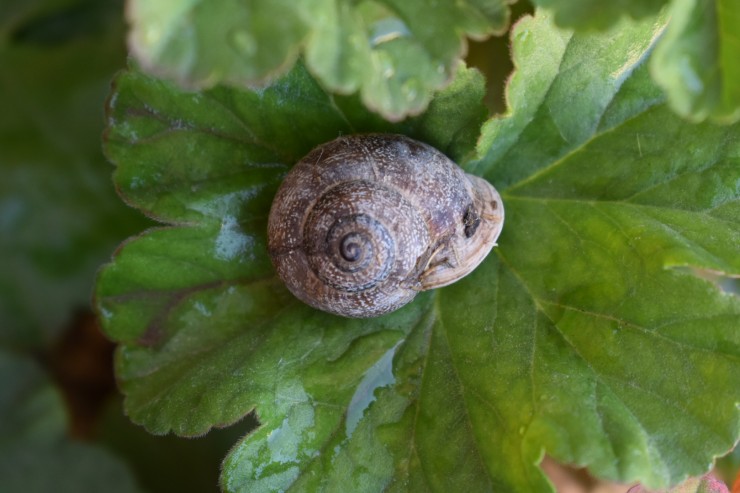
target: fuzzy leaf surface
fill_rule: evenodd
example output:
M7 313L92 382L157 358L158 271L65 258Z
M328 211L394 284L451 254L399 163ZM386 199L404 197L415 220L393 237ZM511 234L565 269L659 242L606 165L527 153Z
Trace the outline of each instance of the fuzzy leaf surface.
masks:
M505 30L509 17L508 0L442 0L431 6L423 0L393 0L357 2L349 0L315 0L296 2L289 0L259 0L251 2L235 2L231 0L175 2L150 2L146 0L129 0L128 11L132 27L129 38L131 49L143 66L151 72L175 80L188 87L209 88L222 81L239 87L263 83L289 70L299 55L303 55L310 71L330 90L344 94L359 92L364 103L389 119L396 120L423 112L432 97L432 93L449 83L465 50L465 37L480 39Z
M586 466L598 476L662 487L705 472L713 457L730 450L740 430L740 301L691 273L693 267L736 275L740 272L740 179L738 126L692 125L675 116L650 78L646 63L662 25L654 19L622 23L604 34L574 34L556 29L546 15L520 21L512 37L517 68L508 88L509 113L484 125L476 159L470 152L481 118L479 77L467 69L417 118L394 126L367 113L357 99L328 96L300 65L270 88L255 93L219 87L196 95L132 71L119 77L109 110L106 152L117 165L115 180L126 201L171 226L147 232L123 245L98 278L97 307L107 334L119 342L116 367L130 417L156 433L196 434L237 421L255 407L261 426L235 446L223 465L222 486L228 491L551 491L537 464L545 452L560 461ZM398 312L372 320L347 320L314 311L294 300L277 280L267 258L265 232L269 202L285 170L313 146L346 132L395 131L428 142L496 185L504 199L507 220L497 249L474 273L454 285L421 296Z

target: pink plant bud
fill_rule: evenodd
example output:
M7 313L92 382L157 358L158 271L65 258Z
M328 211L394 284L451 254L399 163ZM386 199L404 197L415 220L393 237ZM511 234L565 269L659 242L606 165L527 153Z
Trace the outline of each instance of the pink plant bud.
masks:
M728 487L721 481L710 475L705 475L701 477L691 478L681 484L669 489L654 490L650 490L641 485L637 485L629 489L627 493L730 493Z

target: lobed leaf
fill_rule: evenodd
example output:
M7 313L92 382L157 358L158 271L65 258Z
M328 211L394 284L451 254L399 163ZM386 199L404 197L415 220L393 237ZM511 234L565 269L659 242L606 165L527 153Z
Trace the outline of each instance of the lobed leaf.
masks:
M640 37L627 25L604 35L604 42L631 44L632 62L595 56L601 46L586 35L574 35L550 52L564 66L557 75L532 82L533 100L516 99L526 79L515 73L509 88L512 115L486 125L480 151L485 157L473 167L491 180L508 184L502 195L507 209L507 226L499 241L500 278L513 280L505 292L518 290L529 309L529 321L517 325L521 358L522 394L532 417L521 420L523 450L539 443L556 460L588 467L598 476L623 481L638 479L652 487L677 483L688 475L704 473L711 458L730 448L738 435L737 378L740 302L677 266L699 267L736 275L740 270L736 252L740 239L738 126L690 125L674 117L649 82L645 62L655 38L651 23L645 23ZM551 31L548 18L541 15L518 25L513 33L517 66L546 55L548 48L533 47L528 59L532 33ZM602 87L597 91L579 90L578 104L565 105L560 85L570 81L566 63L581 55L593 77L581 78L579 88ZM634 57L635 45L645 42L641 57Z
M459 161L472 153L472 146L485 113L480 101L483 95L482 78L476 71L460 68L457 80L433 100L424 115L396 124L389 123L367 112L354 97L333 96L322 89L299 64L290 74L264 90L251 92L221 86L198 94L179 91L173 85L137 72L124 73L116 80L113 95L109 102L106 154L116 164L115 182L125 201L157 219L173 223L196 223L219 222L225 217L266 217L272 195L286 170L315 146L347 133L376 132L401 132L426 141Z
M185 93L166 83L133 71L120 75L110 100L106 152L118 165L114 179L125 200L156 218L184 226L150 231L122 246L113 263L101 271L97 289L97 306L109 335L125 343L118 356L118 369L131 417L159 434L172 430L184 435L204 434L211 426L229 424L247 414L257 403L255 389L243 392L244 375L274 371L276 360L293 361L292 380L333 353L337 357L364 331L383 351L404 332L407 323L383 322L368 326L357 321L355 331L345 330L345 320L299 308L275 276L265 249L266 218L272 197L285 170L315 145L348 132L393 131L406 133L434 143L455 158L470 154L485 111L481 104L483 81L477 72L461 68L457 81L440 94L423 116L393 125L369 114L354 98L336 98L323 91L300 65L281 81L261 92L245 92L222 87L200 94ZM221 401L212 395L195 408L181 403L211 393L215 377L219 381ZM300 328L316 316L317 329ZM285 346L293 346L298 353L289 359ZM249 360L258 365L250 371L243 367ZM278 359L262 358L270 350Z
M471 160L474 127L481 122L481 80L462 68L455 84L437 96L426 114L400 124L390 124L366 112L356 98L328 96L300 65L266 90L246 91L220 87L195 95L132 71L120 76L110 101L107 154L117 164L116 181L126 201L173 226L149 231L125 244L99 275L95 300L106 332L120 343L116 366L130 417L155 433L202 434L213 426L229 425L255 409L261 426L235 446L223 465L222 486L227 491L467 491L549 491L551 487L537 466L545 452L557 460L587 467L601 477L662 487L705 472L714 457L728 451L740 433L740 300L692 274L692 267L740 275L736 244L740 244L740 126L693 125L675 117L648 75L647 61L665 21L624 21L606 34L577 34L561 31L541 12L515 26L513 46L517 69L508 88L509 113L485 124L475 160ZM474 273L454 285L424 295L398 312L369 321L347 320L314 311L294 300L276 279L266 255L265 231L268 202L283 172L310 147L344 132L395 131L435 145L496 185L504 197L507 219L498 248Z
M307 66L320 82L334 92L346 94L358 92L366 105L390 120L397 120L421 113L430 101L433 93L449 83L465 50L465 36L479 39L505 30L509 14L507 0L490 0L440 1L431 6L422 0L392 0L357 2L346 0L314 0L301 2L266 0L243 3L230 0L150 3L142 0L129 0L128 13L132 28L129 38L130 48L147 71L176 80L188 87L209 88L221 82L241 87L265 82L288 71L300 54L304 55Z

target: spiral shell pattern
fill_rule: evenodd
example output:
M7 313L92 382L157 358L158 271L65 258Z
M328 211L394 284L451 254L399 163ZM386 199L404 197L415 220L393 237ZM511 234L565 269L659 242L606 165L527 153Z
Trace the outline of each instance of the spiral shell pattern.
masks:
M465 275L480 263L493 246L503 224L503 210L498 193L485 180L467 175L444 155L430 146L400 135L371 134L341 137L315 149L294 166L281 185L273 202L268 225L268 249L278 274L293 294L311 306L339 315L351 317L371 317L390 312L411 301L419 291L448 284Z

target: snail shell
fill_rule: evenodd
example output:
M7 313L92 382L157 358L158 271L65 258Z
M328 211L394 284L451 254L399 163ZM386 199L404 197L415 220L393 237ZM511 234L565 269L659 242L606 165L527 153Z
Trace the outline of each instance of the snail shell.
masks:
M481 178L466 174L443 154L430 146L401 135L370 134L341 137L316 148L293 167L278 190L271 208L268 226L268 249L277 273L294 295L315 308L347 317L373 317L392 311L411 301L418 292L447 285L470 273L490 252L502 228L504 213L500 196L490 184Z

